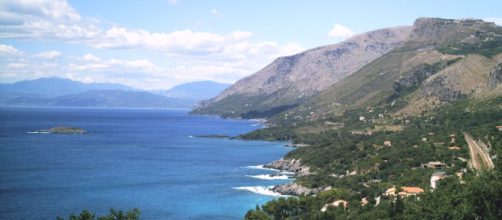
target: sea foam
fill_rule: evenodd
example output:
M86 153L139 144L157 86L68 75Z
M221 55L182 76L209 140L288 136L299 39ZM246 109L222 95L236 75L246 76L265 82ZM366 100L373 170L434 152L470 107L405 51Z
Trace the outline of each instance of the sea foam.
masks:
M257 175L245 175L252 178L253 178L265 180L284 180L290 178L286 175L282 175L266 174L261 174Z
M233 189L249 191L257 194L269 196L283 196L279 193L275 192L272 190L273 186L244 186L242 187L233 187Z
M46 131L31 131L26 133L33 134L48 134L52 132Z
M243 168L252 169L263 170L267 170L278 171L277 169L269 168L264 167L264 165L255 165L251 166L247 166Z

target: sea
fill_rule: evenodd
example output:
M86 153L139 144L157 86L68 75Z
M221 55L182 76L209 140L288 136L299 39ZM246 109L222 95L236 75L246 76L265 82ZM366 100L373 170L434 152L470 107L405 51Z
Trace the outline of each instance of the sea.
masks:
M276 170L263 169L262 165L281 158L291 149L281 142L247 141L232 139L198 137L205 135L224 135L233 136L249 132L262 126L253 121L223 119L215 117L190 115L187 110L106 108L13 108L1 107L0 112L0 219L54 219L58 216L66 218L72 213L77 215L86 208L100 215L106 214L110 208L125 210L139 207L142 219L242 219L246 212L279 196L270 190L271 186L293 181ZM37 131L57 126L79 127L86 130L87 134L52 134Z

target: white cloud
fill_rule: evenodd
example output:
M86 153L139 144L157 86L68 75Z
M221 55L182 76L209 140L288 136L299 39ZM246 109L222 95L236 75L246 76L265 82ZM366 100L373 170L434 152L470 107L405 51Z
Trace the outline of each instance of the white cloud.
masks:
M62 54L62 52L53 50L54 51L48 51L39 53L34 55L35 57L45 59L54 59L60 57Z
M0 55L7 56L18 55L22 54L22 52L12 46L8 45L0 44Z
M97 57L91 54L85 54L81 59L77 59L68 65L68 72L97 72L104 71L112 73L117 72L139 71L137 70L145 71L156 71L157 67L150 61L146 59L125 60L121 59L117 59L113 58L104 60Z
M334 26L328 34L329 37L339 38L342 39L346 39L354 35L354 32L348 28L339 24L335 24Z
M7 66L8 69L21 69L25 67L26 67L27 64L25 63L9 63Z
M82 59L85 61L96 61L94 62L100 61L100 58L97 57L92 54L85 54Z
M216 80L222 82L233 82L258 70L279 56L289 55L305 50L301 46L295 43L280 44L272 41L253 41L253 32L245 31L235 31L225 34L195 31L189 29L166 32L152 32L140 29L129 29L116 24L102 24L99 20L81 16L66 0L38 0L34 2L26 0L5 0L0 2L0 39L19 39L36 41L45 40L53 40L60 43L83 44L93 48L101 48L113 50L140 50L155 56L164 55L170 62L160 67L148 60L142 58L130 60L100 58L90 53L76 58L67 57L54 51L37 54L26 54L8 45L0 45L0 54L10 53L11 59L0 59L0 80L7 81L20 77L31 78L38 76L70 76L76 79L127 83L132 86L144 88L165 88L178 83L196 80ZM56 60L45 59L45 62L32 58L56 58L63 57ZM222 16L217 9L213 9L210 14ZM169 3L175 4L179 1L169 1Z
M483 21L493 22L497 25L502 26L502 18L486 18L482 20L485 20Z
M35 1L25 0L8 0L4 1L0 1L0 28L2 31L0 37L5 38L32 38L55 39L61 39L74 40L95 37L99 33L99 29L95 26L95 22L91 19L84 20L76 10L65 0L39 0Z
M168 0L168 3L174 5L178 3L178 1L176 0Z

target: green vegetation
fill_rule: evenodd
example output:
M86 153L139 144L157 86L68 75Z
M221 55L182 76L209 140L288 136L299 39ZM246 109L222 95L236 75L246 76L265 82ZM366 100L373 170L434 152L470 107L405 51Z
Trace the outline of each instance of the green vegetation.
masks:
M442 46L438 48L439 51L445 53L463 55L474 53L480 54L489 57L497 54L502 52L502 28L498 27L485 28L487 29L477 31L471 36L469 40L466 40Z
M261 207L249 211L244 218L253 220L264 219L502 219L502 173L500 169L495 172L486 172L479 175L470 174L464 178L466 183L462 183L455 177L447 178L441 181L438 189L421 194L417 197L412 196L407 198L382 197L380 202L376 207L374 200L365 205L361 205L359 194L341 189L336 189L321 193L316 197L298 197L280 198L267 203ZM320 210L326 204L338 199L345 199L349 204L346 210L342 207L330 207L324 213Z
M295 126L287 126L273 127L253 132L241 137L251 138L287 140L291 139L297 143L309 143L310 147L297 148L285 157L300 159L314 171L312 175L299 177L296 181L304 186L322 190L328 187L336 187L335 190L320 193L315 197L298 197L278 199L247 213L246 219L294 219L397 218L414 218L425 215L427 219L458 219L460 215L467 219L500 217L502 213L500 201L502 197L501 178L502 174L488 172L479 176L467 169L469 165L462 159L469 159L468 146L462 133L468 133L490 146L491 155L502 155L502 133L495 128L502 122L502 97L482 100L463 100L437 109L433 112L419 116L400 117L386 113L391 106L386 104L380 107L349 110L342 115L334 115L318 121L300 123ZM410 186L422 187L427 193L420 195L420 201L413 197L395 201L391 198L382 197L379 205L375 207L375 199L393 185L397 187ZM447 166L441 169L450 177L442 181L438 190L430 192L430 178L435 169L421 167L421 164L438 160ZM350 209L345 210L341 208L330 208L325 212L320 211L324 204L331 203L337 199L348 200ZM344 126L312 133L300 132L303 127L326 126L326 121ZM463 173L466 184L461 184L456 174ZM370 205L360 206L361 198L367 198ZM391 146L384 145L384 141L390 141ZM502 160L497 158L493 160L500 164ZM464 211L448 212L453 209ZM484 198L491 195L496 198ZM453 150L448 147L459 147ZM365 120L359 120L362 115ZM474 202L484 200L488 202Z
M68 220L139 220L141 212L138 208L130 209L125 212L121 210L116 210L112 208L111 208L108 215L102 216L96 216L96 214L88 210L83 210L79 215L71 214L68 218ZM64 220L64 218L58 216L56 220Z

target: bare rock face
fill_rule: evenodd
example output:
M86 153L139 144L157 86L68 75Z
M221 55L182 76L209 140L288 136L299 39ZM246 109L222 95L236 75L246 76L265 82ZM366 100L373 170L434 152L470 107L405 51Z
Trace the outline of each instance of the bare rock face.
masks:
M322 90L330 86L386 53L403 44L411 31L411 27L398 27L382 29L361 34L353 37L341 43L316 48L291 56L277 58L276 60L256 73L239 81L211 100L203 102L195 109L193 113L208 114L214 114L233 117L253 117L245 113L256 112L264 112L286 106L293 107Z
M422 46L427 45L434 46L441 43L445 43L450 42L457 41L466 37L472 33L472 31L478 30L484 27L491 26L495 26L495 24L491 22L486 22L482 20L476 19L452 19L432 18L428 18L424 17L422 18L418 18L414 23L412 31L411 31L409 40L413 42L420 42Z
M502 83L502 63L498 63L490 73L488 84L488 86L490 89L494 89L495 88L500 84Z
M448 86L448 80L447 76L441 75L431 80L423 86L420 95L423 97L428 97L433 96L438 97L439 101L444 102L451 102L463 99L467 97L468 96L464 94L463 95L461 91L457 90L456 90L450 86Z
M281 194L284 195L303 196L315 194L319 192L319 190L317 189L311 189L303 186L297 183L289 183L291 184L279 185L278 185L272 188L273 191Z
M267 165L264 166L267 168L277 169L279 170L291 172L295 173L296 176L305 176L310 174L310 168L301 164L301 160L299 159L282 159L280 160L274 161L271 163Z

